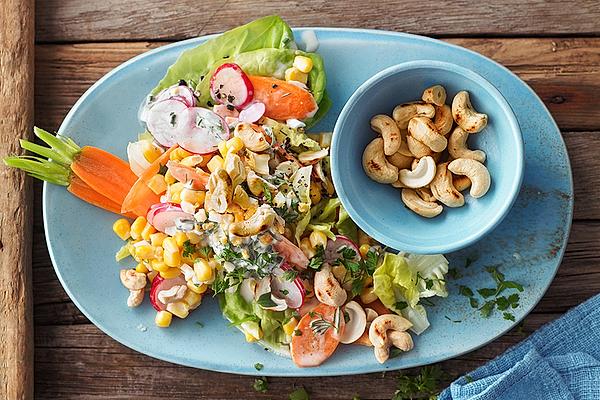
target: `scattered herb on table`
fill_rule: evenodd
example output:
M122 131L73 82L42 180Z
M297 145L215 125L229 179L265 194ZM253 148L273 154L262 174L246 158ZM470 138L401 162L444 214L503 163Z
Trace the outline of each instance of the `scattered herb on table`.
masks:
M412 376L406 375L400 375L398 379L398 384L397 389L392 398L392 400L409 400L423 398L435 399L440 391L440 380L444 377L444 373L439 366L429 366L421 368L417 375Z
M264 393L268 391L268 382L266 377L262 377L260 378L256 378L253 385L254 390L258 392Z
M205 327L204 326L204 324L202 322L198 321L196 321L195 324L197 325L201 328Z
M255 363L254 366L254 368L258 371L262 370L264 368L263 364L259 363Z
M289 394L289 400L308 400L310 399L308 394L304 387L300 387Z

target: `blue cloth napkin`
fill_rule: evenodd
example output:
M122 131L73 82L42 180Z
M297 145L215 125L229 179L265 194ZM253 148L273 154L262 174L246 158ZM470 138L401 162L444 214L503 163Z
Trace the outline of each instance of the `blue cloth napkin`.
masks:
M545 325L525 340L490 362L454 382L440 394L439 400L530 400L545 399L560 400L600 400L600 295L596 295L584 303L576 307L557 320Z

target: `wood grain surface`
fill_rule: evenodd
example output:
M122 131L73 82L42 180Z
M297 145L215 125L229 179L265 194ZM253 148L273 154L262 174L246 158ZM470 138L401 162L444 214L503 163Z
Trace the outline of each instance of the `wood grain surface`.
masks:
M173 40L222 31L261 15L278 13L295 26L343 26L406 31L434 36L485 54L508 67L534 88L557 120L570 153L575 187L575 218L564 260L552 285L535 309L518 328L478 350L439 364L447 374L443 385L490 360L540 327L600 291L600 185L600 114L597 110L600 89L600 2L594 1L563 2L536 0L527 2L512 0L481 2L459 0L451 3L383 0L378 2L308 0L304 2L233 0L219 2L178 0L166 4L156 0L107 0L100 2L77 0L46 0L37 2L35 122L48 129L57 129L68 110L86 89L109 70L135 55ZM269 378L269 391L263 395L251 389L255 378L192 369L153 359L126 348L101 332L80 313L60 286L49 260L41 219L41 184L35 184L33 258L35 337L35 381L36 399L239 399L262 398L285 399L296 386L304 385L313 399L351 399L358 394L361 399L390 399L395 389L398 373L319 378Z
M31 399L33 395L33 320L31 254L32 187L30 179L20 172L0 166L0 244L0 399ZM32 130L33 116L34 0L2 0L3 14L0 30L1 45L0 50L0 158L19 151L18 138L29 138Z

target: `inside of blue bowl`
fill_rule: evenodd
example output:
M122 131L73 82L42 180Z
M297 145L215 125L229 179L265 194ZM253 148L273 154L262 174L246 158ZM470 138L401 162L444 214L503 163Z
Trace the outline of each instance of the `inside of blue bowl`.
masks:
M362 229L377 240L395 249L423 253L448 252L467 246L480 238L498 224L507 213L518 193L522 176L522 143L519 129L511 109L492 86L480 76L465 70L425 65L392 71L383 76L378 75L359 88L341 113L335 128L332 150L332 166L337 192L350 215ZM489 115L489 123L481 133L471 135L468 143L470 148L483 150L487 155L486 165L492 178L492 183L487 195L475 200L465 190L465 206L458 208L445 207L441 215L431 219L422 217L407 209L401 201L399 189L372 181L363 171L361 160L364 147L377 136L370 128L371 116L382 113L390 115L397 104L419 100L424 89L435 84L441 84L446 88L449 104L456 93L462 90L469 91L474 108Z

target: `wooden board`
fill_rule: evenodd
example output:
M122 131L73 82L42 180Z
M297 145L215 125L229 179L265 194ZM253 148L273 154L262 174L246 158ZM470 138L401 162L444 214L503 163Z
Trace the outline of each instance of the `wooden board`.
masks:
M39 0L36 16L37 24L37 40L45 42L73 41L158 40L172 40L219 32L232 28L264 15L279 14L293 26L325 26L381 29L437 36L459 35L463 36L486 35L509 36L519 35L598 34L600 30L597 17L600 12L600 3L596 0L581 0L571 5L561 1L530 0L460 1L447 2L410 0L404 1L385 0L366 2L362 1L320 0L305 2L286 2L271 0L256 2L244 0L232 0L219 3L204 1L182 0L166 3L160 0L115 0L93 1L69 0Z

